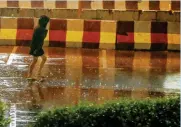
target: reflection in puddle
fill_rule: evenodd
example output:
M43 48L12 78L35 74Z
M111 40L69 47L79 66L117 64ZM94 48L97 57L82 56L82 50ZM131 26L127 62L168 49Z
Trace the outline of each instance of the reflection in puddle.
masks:
M170 74L170 76L166 77L164 81L164 86L163 87L167 89L179 89L180 87L180 82L178 81L180 77L180 73L175 73L177 74Z
M27 74L28 66L32 59L28 56L23 54L21 50L26 50L28 49L21 48L18 52L22 54L14 54L9 61L9 54L0 54L0 97L11 105L11 110L13 110L11 116L15 118L11 124L22 127L28 122L33 122L32 119L35 114L39 111L55 107L67 105L76 105L80 102L85 101L89 101L100 104L106 101L115 99L122 97L136 98L138 99L150 97L162 97L168 94L168 92L173 93L180 92L180 54L171 52L132 52L109 50L108 51L81 49L72 49L50 48L47 49L49 58L43 70L43 74L47 76L46 81L42 83L34 82L30 83L23 77Z

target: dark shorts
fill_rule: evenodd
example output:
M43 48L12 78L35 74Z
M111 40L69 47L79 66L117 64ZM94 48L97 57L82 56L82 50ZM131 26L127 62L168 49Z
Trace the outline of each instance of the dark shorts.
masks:
M30 50L29 54L33 56L38 57L44 55L44 51L45 50L41 49L37 51L35 55L34 52L36 50Z

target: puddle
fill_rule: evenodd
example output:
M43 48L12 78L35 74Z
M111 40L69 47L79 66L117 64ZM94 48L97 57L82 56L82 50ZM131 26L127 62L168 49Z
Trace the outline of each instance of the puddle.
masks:
M112 100L121 97L135 98L140 99L150 97L161 97L166 96L170 93L176 93L180 92L180 54L171 52L130 52L109 50L102 52L101 50L71 49L66 50L59 48L46 48L47 54L49 58L43 70L43 74L47 76L46 82L40 83L36 82L30 83L24 77L27 73L28 69L28 65L33 59L26 54L23 54L25 50L29 49L19 48L17 55L16 52L10 60L7 57L11 54L1 53L0 56L0 98L12 107L10 109L10 114L13 119L10 127L23 127L28 123L33 122L33 116L35 116L38 111L49 109L53 107L68 105L75 105L82 101L89 101L100 104L108 100Z

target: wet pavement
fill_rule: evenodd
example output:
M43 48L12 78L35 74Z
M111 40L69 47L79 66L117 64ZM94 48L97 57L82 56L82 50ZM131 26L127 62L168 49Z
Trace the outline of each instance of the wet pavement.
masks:
M28 82L25 77L27 75L28 67L32 59L28 54L30 48L26 47L9 47L0 47L0 98L11 106L10 112L13 119L10 127L23 127L26 122L31 122L32 118L35 114L37 110L43 110L58 106L69 105L75 105L82 101L91 101L99 104L103 102L121 97L137 98L138 99L142 98L164 96L170 93L175 93L180 92L180 52L156 52L126 51L104 50L82 49L49 48L45 48L45 53L49 57L43 70L43 74L46 78L45 82L41 83L37 82ZM36 71L39 67L37 64ZM39 59L38 64L41 63ZM35 71L34 75L36 75Z

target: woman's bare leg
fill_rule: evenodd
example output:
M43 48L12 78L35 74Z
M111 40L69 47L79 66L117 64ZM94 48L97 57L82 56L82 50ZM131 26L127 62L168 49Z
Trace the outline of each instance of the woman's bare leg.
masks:
M42 60L40 64L40 67L38 72L38 76L41 76L41 73L45 63L47 59L48 58L44 55L40 57L42 58Z
M39 57L33 57L33 60L30 65L28 74L28 78L31 78L33 70L37 62L38 58Z

